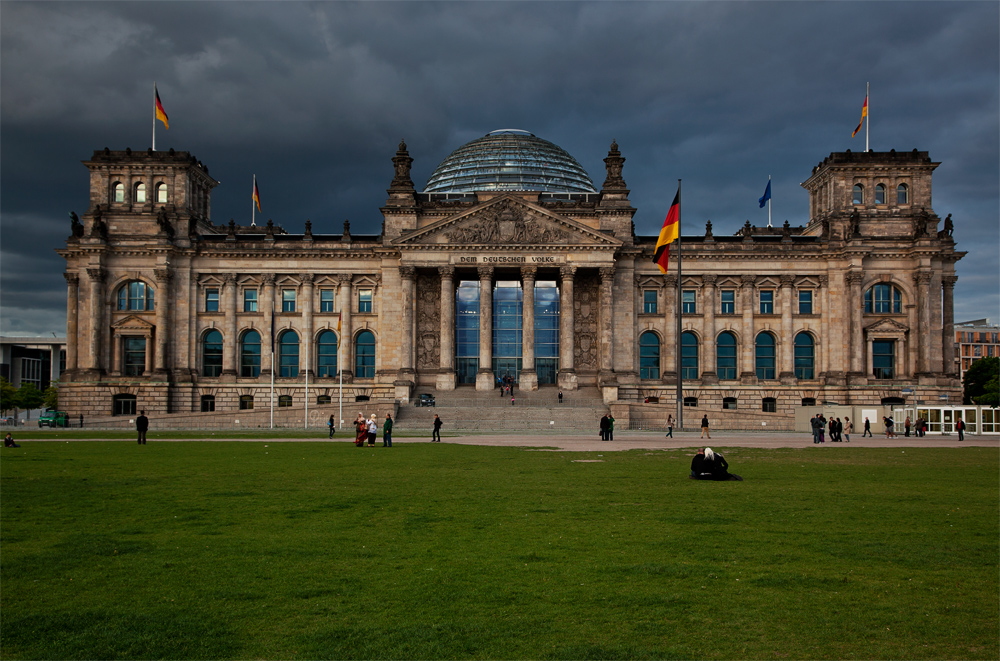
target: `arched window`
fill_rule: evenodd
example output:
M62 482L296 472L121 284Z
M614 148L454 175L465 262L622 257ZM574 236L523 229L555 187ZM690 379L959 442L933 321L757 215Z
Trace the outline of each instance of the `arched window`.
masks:
M755 359L756 375L759 380L772 380L776 378L776 344L774 336L766 331L757 335L755 346Z
M727 331L720 334L717 339L717 345L716 349L717 363L716 369L719 380L732 380L736 379L737 360L737 343L735 335Z
M286 407L291 407L293 403L292 395L279 395L278 404L279 408Z
M136 396L131 394L118 394L113 397L113 415L117 416L124 415L134 415L136 412Z
M202 395L201 398L201 412L215 412L215 395Z
M316 399L316 405L326 405L331 404L331 396L327 395L319 395Z
M252 410L254 407L254 399L253 395L241 395L240 397L239 406L240 410Z
M852 204L856 205L860 205L864 204L864 187L860 184L856 184L853 188Z
M221 375L223 359L223 335L217 330L212 330L205 334L202 343L202 375L208 377L217 377Z
M124 202L124 184L120 182L114 183L112 188L113 192L113 202L119 203Z
M375 372L375 338L372 332L366 330L359 333L355 341L355 372L354 376L357 378L374 378Z
M899 184L897 187L897 205L905 205L909 203L908 194L908 186L905 184Z
M876 185L875 190L875 203L883 206L886 202L886 189L885 185L880 183Z
M329 330L325 330L320 333L317 338L317 377L332 377L337 375L338 371L338 339L335 333Z
M133 197L135 203L146 203L146 188L144 183L136 183L134 190L134 199Z
M901 293L899 289L888 284L881 283L873 286L866 291L864 299L865 313L884 314L897 314L901 313Z
M683 332L681 338L681 368L682 372L681 377L684 380L699 379L698 350L698 340L696 334L689 332Z
M289 330L280 334L278 350L279 356L279 371L278 376L283 377L297 377L299 369L299 339L298 335L295 331Z
M660 342L658 337L655 333L647 331L641 334L639 343L640 347L640 379L660 379Z
M261 366L261 345L260 336L258 332L254 330L249 330L242 336L240 344L240 376L254 378L259 377ZM251 399L251 404L250 408L252 408L252 396Z
M805 332L801 332L795 336L794 345L794 363L795 377L798 379L814 379L815 372L814 368L815 362L815 358L814 341L811 335Z
M161 182L156 185L156 202L159 204L163 204L167 203L167 185Z
M118 310L123 311L150 311L154 310L154 290L142 281L138 280L125 282L119 289L118 294Z

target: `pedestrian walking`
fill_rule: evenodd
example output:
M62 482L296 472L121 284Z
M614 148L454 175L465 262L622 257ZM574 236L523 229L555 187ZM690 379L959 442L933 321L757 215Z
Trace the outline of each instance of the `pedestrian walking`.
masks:
M146 444L146 434L149 427L149 421L145 414L144 409L136 419L135 423L138 436L137 443L142 445Z
M333 439L334 431L335 431L334 416L331 414L328 420L329 434L329 438Z
M964 441L964 433L966 426L964 420L960 418L957 423L956 427L958 432L959 441Z
M865 436L872 437L869 418L865 416L864 427L862 437L864 438Z
M432 442L441 442L440 430L443 423L436 413L433 421Z
M850 442L850 434L853 433L853 423L851 422L849 417L845 417L846 423L844 429L844 434L846 442Z
M668 431L665 437L668 438L673 438L673 427L674 423L673 420L672 415L668 415L667 423L667 427Z
M709 425L709 421L705 413L701 422L701 434L700 438L710 438Z
M383 447L392 447L391 434L393 426L393 421L391 417L391 414L387 413L385 421L383 425Z
M515 398L512 394L511 399L511 406L514 406L515 404Z

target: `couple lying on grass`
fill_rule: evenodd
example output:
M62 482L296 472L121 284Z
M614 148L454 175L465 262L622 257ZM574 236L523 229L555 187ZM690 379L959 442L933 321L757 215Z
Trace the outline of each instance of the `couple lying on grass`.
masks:
M714 452L711 448L700 448L692 460L690 478L700 480L731 481L743 481L742 477L728 472L728 464L722 454Z

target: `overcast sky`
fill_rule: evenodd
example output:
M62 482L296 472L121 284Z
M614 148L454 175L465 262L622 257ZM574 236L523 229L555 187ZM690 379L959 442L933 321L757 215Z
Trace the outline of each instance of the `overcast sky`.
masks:
M99 148L146 150L151 145L153 81L170 118L170 130L157 130L157 148L191 151L221 183L212 196L213 222L249 224L251 177L257 173L265 218L297 234L311 218L314 233L340 233L347 218L354 233L379 233L395 149L402 137L414 159L412 177L420 190L435 167L455 148L496 128L523 128L564 148L578 159L600 189L608 146L616 138L623 155L638 234L656 235L681 177L684 183L684 233L702 234L709 218L717 235L735 233L746 220L765 226L768 212L756 204L772 176L774 224L807 222L808 194L799 185L830 152L865 149L864 131L852 139L869 81L872 150L925 150L941 165L934 174L933 207L938 216L953 215L957 248L969 253L957 266L955 321L1000 315L1000 5L996 2L450 2L278 3L264 2L1 2L0 10L0 333L65 335L65 262L54 252L70 233L69 210L82 214L88 206L88 174L81 162Z

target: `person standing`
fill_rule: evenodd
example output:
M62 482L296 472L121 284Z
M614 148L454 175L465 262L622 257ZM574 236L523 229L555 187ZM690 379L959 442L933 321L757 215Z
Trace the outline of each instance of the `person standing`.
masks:
M673 420L672 415L668 415L667 423L667 427L668 431L665 437L668 438L673 438Z
M849 417L845 417L846 423L844 429L844 434L846 442L850 442L850 434L853 433L853 423L851 422Z
M599 427L599 434L602 441L607 441L608 419L607 421L608 415L604 414L600 420Z
M80 414L79 418L81 430L84 426L84 415L82 414Z
M956 426L957 432L958 430L959 441L964 441L964 433L966 426L963 418L959 418Z
M443 423L436 413L433 423L432 440L431 442L441 442L440 430Z
M709 421L705 413L701 422L701 434L700 438L710 438L709 425Z
M392 447L391 434L393 426L393 421L391 417L391 414L387 413L385 421L383 425L383 447Z
M563 392L560 390L558 393L558 403L561 405L563 402Z
M367 424L367 430L368 434L367 438L369 447L374 447L377 434L378 427L375 414L371 414Z
M329 438L333 438L334 433L335 429L334 420L334 416L331 414L328 421L329 433Z
M363 447L367 436L367 421L363 418L363 413L359 412L358 416L354 423L356 431L355 444L358 447Z
M864 427L862 437L864 438L865 436L872 437L869 418L865 416Z
M911 421L909 417L910 416L906 416L904 423L904 437L910 437Z
M613 441L614 422L615 420L612 414L608 413L608 426L607 441Z
M837 442L836 433L836 422L834 417L832 416L827 425L831 442Z
M149 421L145 414L144 410L142 410L136 420L136 428L138 435L137 444L146 444L146 434L149 427Z
M512 394L511 399L511 406L514 406L515 404L515 398Z

